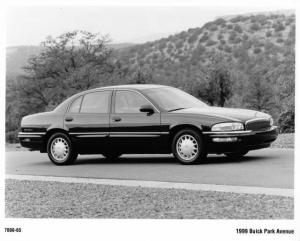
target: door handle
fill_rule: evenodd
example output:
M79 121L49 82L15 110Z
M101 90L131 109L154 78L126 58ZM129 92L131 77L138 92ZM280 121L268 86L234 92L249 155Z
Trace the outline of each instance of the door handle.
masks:
M71 117L65 117L65 121L69 122L73 121L73 118Z
M121 118L119 117L114 117L111 119L115 122L120 122L121 120Z

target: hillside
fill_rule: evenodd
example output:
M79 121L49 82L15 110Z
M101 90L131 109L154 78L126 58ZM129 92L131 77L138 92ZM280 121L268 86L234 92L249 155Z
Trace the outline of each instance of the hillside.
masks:
M6 72L8 79L12 79L17 77L18 75L23 74L24 74L23 68L26 64L28 60L31 56L39 54L42 50L42 46L12 46L6 48ZM130 43L119 43L117 44L110 44L110 47L116 50L123 48L125 48L134 45Z
M206 24L202 27L189 29L178 34L169 36L169 37L128 48L121 53L122 59L128 61L132 64L149 64L153 67L161 68L168 64L183 64L184 62L195 65L199 63L204 64L208 62L210 55L216 51L223 53L231 59L237 61L248 56L255 56L262 54L268 58L284 59L292 46L293 49L295 42L295 15L273 14L261 14L257 15L243 15L225 19L221 18Z

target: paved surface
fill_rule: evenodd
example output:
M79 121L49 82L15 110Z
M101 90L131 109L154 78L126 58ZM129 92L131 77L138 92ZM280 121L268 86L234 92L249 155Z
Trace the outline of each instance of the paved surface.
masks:
M109 179L120 179L158 181L189 183L208 184L261 187L274 188L286 188L290 189L294 187L294 153L293 149L277 149L266 149L250 152L241 160L237 162L223 156L217 156L213 155L209 157L206 163L192 166L184 166L177 163L171 156L165 155L126 155L114 161L108 161L100 155L86 156L80 156L76 163L71 166L56 166L49 161L47 155L36 152L27 152L19 151L6 153L6 174L13 174L49 176L78 177Z

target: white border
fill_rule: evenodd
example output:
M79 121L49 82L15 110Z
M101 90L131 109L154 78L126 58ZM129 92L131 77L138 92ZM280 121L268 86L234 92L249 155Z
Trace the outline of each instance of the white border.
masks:
M295 158L295 211L295 220L195 220L91 220L29 219L4 219L4 162L5 158L4 137L4 113L5 107L4 103L5 89L5 33L5 8L9 6L32 5L51 6L58 5L104 5L117 6L121 5L132 6L184 6L191 6L195 5L200 6L242 6L246 7L255 5L260 6L278 6L278 9L293 9L297 3L297 15L299 15L299 3L294 0L249 0L245 1L237 0L226 1L216 0L203 1L195 0L155 0L149 1L128 0L125 2L121 0L88 0L84 1L74 0L55 1L27 0L11 0L2 4L1 9L0 27L1 31L0 40L0 51L1 57L0 61L1 105L2 110L0 118L1 124L0 152L1 154L1 184L0 188L1 196L0 198L2 207L0 213L1 216L0 237L2 237L4 227L22 227L23 231L21 234L10 234L0 239L5 241L16 240L47 240L128 240L204 240L300 240L299 207L299 190L300 180L299 176L300 170L299 157L299 140L298 129L296 126L297 132L295 146L296 147ZM273 235L236 235L235 229L244 227L249 228L294 228L298 227L298 232L297 236ZM296 94L296 123L299 123L299 98ZM299 74L299 55L297 46L296 53L296 61L297 65L296 74L296 80ZM299 46L299 35L297 30L296 45ZM299 93L299 83L296 82L296 93ZM299 26L298 16L296 18L296 26Z

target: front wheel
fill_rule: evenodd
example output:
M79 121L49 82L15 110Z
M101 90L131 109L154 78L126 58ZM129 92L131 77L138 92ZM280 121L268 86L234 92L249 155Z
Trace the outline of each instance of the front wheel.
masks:
M203 140L200 134L197 132L191 129L186 129L179 131L174 137L172 143L172 151L175 158L182 164L196 164L202 162L206 159L207 154Z
M67 135L63 133L54 133L49 139L47 145L47 152L50 159L54 164L59 165L68 165L73 163L76 159L78 155L78 154L74 149L74 147L71 141Z

